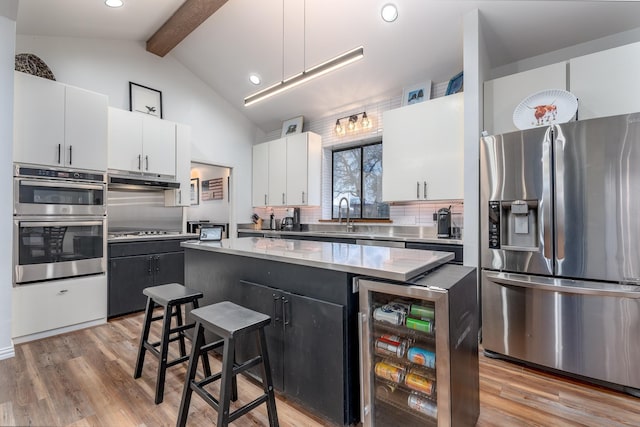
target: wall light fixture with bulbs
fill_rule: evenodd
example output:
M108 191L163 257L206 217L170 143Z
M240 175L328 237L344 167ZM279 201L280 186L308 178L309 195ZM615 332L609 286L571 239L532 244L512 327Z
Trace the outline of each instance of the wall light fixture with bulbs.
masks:
M372 127L372 124L366 112L362 112L353 114L337 119L335 127L335 133L340 136L344 135L348 132L354 132L360 129L367 129Z

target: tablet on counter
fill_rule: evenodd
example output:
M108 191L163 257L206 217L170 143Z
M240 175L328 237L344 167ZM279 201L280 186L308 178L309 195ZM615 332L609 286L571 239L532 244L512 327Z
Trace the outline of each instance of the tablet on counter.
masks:
M199 241L220 241L222 238L222 227L218 226L204 226L200 228Z

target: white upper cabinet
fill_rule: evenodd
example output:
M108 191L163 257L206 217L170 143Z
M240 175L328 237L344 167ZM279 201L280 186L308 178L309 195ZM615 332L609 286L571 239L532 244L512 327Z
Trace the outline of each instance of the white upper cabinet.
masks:
M608 116L638 112L640 111L640 97L636 96L640 91L640 42L626 45L579 57L570 60L570 85L571 91L578 99L578 112L580 120Z
M310 132L305 132L265 143L254 145L253 150L253 180L252 199L254 207L269 206L303 206L320 205L321 177L321 136Z
M107 167L107 117L108 100L107 96L20 72L15 72L14 119L14 162L51 166L57 166L98 171L105 171Z
M176 123L141 114L113 108L109 108L109 169L172 176L176 176Z
M286 199L287 177L287 138L280 139L268 142L269 146L268 156L269 162L268 185L268 200L270 206L285 206L287 203Z
M176 123L175 129L176 133L176 141L175 156L176 162L175 166L176 172L176 180L180 185L179 189L165 191L165 206L191 206L190 192L191 176L190 178L191 166L191 128L187 125Z
M314 133L309 132L287 137L287 151L286 158L287 184L286 188L287 204L297 206L306 205L310 206L315 205L320 205L321 197L321 137Z
M513 121L513 113L522 100L535 93L543 90L552 89L567 90L567 64L562 62L491 80L484 83L484 129L490 134L495 135L518 130Z
M383 164L382 195L384 201L450 200L463 198L463 172L464 116L463 107L464 101L463 92L384 112L383 120L384 125L383 136Z
M253 146L252 175L252 203L253 207L268 206L269 179L269 143L261 143Z

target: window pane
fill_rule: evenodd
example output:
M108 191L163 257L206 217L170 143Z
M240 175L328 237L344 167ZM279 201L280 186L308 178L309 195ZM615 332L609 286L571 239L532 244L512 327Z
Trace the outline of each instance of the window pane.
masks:
M362 147L363 151L363 201L364 210L363 215L364 218L389 218L389 205L382 202L382 143Z
M345 196L349 202L349 216L352 218L361 216L360 207L361 179L361 150L359 146L356 148L333 152L333 218L339 218L338 207L340 199ZM343 201L342 212L343 218L346 218L346 206Z

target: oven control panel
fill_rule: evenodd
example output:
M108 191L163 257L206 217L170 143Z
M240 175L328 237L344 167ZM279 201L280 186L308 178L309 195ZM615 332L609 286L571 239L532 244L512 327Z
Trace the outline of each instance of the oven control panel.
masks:
M50 169L35 168L19 166L17 167L16 176L44 178L63 179L78 180L83 181L104 182L104 174L98 174L85 172Z

